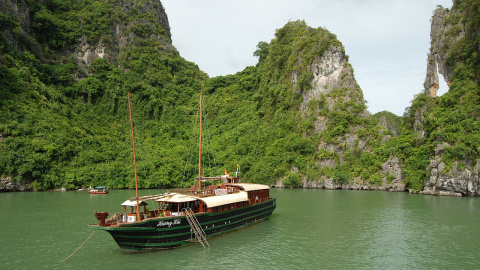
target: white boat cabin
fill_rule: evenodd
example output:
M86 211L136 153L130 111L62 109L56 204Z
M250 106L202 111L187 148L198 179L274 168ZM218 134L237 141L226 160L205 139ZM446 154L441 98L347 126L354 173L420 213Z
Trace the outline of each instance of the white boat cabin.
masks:
M208 189L201 191L194 188L179 190L173 190L161 195L139 197L140 215L141 220L149 218L179 216L185 215L184 209L191 209L195 214L207 212L218 213L241 208L270 200L269 186L260 184L232 183L225 183L218 186L209 186ZM124 210L122 217L122 222L133 222L137 221L136 208L137 210L137 201L133 198L122 203ZM147 203L143 200L154 200L158 202L158 207L154 210L147 210Z

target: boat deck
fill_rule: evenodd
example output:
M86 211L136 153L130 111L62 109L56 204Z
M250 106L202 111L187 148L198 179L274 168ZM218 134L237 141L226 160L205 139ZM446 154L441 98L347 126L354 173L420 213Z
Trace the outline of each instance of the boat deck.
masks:
M191 186L191 188L189 189L175 189L166 191L170 193L174 193L202 198L205 197L223 195L225 195L239 192L239 189L235 187L231 186L223 185L213 185L211 186L210 186L206 189L199 189L195 186Z

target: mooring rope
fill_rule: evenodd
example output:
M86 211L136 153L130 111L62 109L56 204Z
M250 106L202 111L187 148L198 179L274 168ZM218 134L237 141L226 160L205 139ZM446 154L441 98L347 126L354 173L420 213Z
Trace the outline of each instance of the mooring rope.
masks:
M77 248L74 252L60 262L63 262L68 259L76 253L90 238L96 230L94 229L90 235L88 237L83 243L82 245Z

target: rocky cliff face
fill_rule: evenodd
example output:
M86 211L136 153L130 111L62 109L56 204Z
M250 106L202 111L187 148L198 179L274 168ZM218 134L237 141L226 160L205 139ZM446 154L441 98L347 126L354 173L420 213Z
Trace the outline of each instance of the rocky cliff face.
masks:
M315 180L311 180L303 179L302 184L303 188L309 188L328 189L332 190L336 189L351 190L370 190L393 191L397 191L402 192L406 190L401 169L401 165L397 158L393 158L382 164L382 167L384 176L380 184L373 184L368 181L355 181L340 183L336 182L332 177ZM280 181L276 183L276 187L284 187L283 183ZM327 161L321 165L330 166L331 164ZM389 178L385 177L389 174Z
M468 160L462 160L454 162L453 167L449 170L446 169L446 164L442 161L442 157L445 153L445 148L449 146L447 143L437 145L434 158L430 160L428 181L426 181L423 193L429 195L456 196L461 196L465 195L470 196L480 196L480 159L475 162Z
M377 120L380 125L386 130L390 132L393 137L398 137L401 133L401 121L402 117L396 115L390 112L386 111L382 111L372 115L373 118Z
M366 108L362 90L356 82L352 66L348 63L348 59L342 46L335 45L330 47L319 57L315 57L308 67L308 71L313 75L310 83L311 87L302 92L302 101L299 109L305 117L309 115L315 115L314 119L315 133L321 133L337 126L327 123L332 121L323 112L327 111L331 112L339 111L340 113L353 114L355 118L372 119ZM305 188L340 189L405 191L405 186L401 169L401 165L397 158L391 158L382 164L381 181L373 183L367 179L356 178L341 182L337 181L332 177L324 176L310 181L304 175L301 186ZM319 141L317 150L332 153L341 157L326 157L318 161L316 165L321 168L326 167L333 168L343 163L345 152L363 151L371 153L373 151L368 145L368 141L372 138L360 138L358 131L366 128L361 124L350 123L349 130L342 136L338 136L335 142ZM312 108L309 104L321 100L323 105L318 108ZM291 77L294 84L301 75L294 72ZM276 183L276 187L283 187L282 179ZM304 58L296 61L303 62ZM379 128L379 132L384 133Z
M4 192L23 191L31 191L32 189L30 185L31 184L15 181L13 180L9 177L0 177L0 192Z
M178 54L171 43L171 35L167 16L161 2L157 0L150 0L134 1L130 0L110 1L70 1L74 5L66 7L62 1L47 1L1 0L0 5L0 46L3 50L0 54L0 68L4 65L21 69L25 73L29 72L29 67L20 67L12 58L24 59L22 54L30 56L36 64L45 66L75 62L71 72L76 72L73 77L77 80L81 80L89 75L89 66L97 59L104 59L109 63L125 70L129 69L128 64L132 62L131 58L139 55L135 50L147 51L151 54L158 52L162 54ZM15 173L7 175L0 170L0 191L24 191L31 190L34 186ZM68 40L66 44L51 45L50 41L54 39L62 41ZM4 130L0 130L0 141L4 139L5 134ZM3 68L1 78L15 79L16 77L5 77ZM18 160L17 163L28 163L32 160ZM46 98L42 92L42 105ZM37 84L47 83L36 79ZM102 12L100 16L95 17L96 12ZM17 93L11 95L13 101ZM0 113L0 122L4 122ZM62 4L62 8L55 7ZM64 39L62 35L69 36ZM18 134L19 138L24 135Z
M432 97L436 97L437 90L439 89L439 81L438 72L442 75L448 86L450 86L453 75L453 69L452 64L446 62L447 54L450 45L457 41L465 36L465 28L463 23L458 19L460 15L458 10L454 9L450 11L440 6L435 9L431 22L431 34L430 32L431 44L430 51L428 55L426 78L424 85L425 93L426 94Z
M324 96L329 109L332 110L335 104L340 101L338 98L329 95L333 90L344 89L349 92L343 96L341 102L347 103L351 101L358 103L364 104L363 94L353 75L353 69L349 63L342 47L336 46L332 46L324 52L322 56L314 59L309 68L311 73L313 74L313 78L311 81L312 88L302 92L303 100L299 109L303 112L305 111L309 102L314 99L319 100ZM368 117L369 113L365 110L359 115L362 117ZM292 76L293 83L296 83L297 76Z
M122 14L123 20L114 20L112 23L112 32L108 33L102 33L99 40L92 43L87 41L87 37L84 35L80 37L78 42L73 48L73 54L78 65L83 67L87 67L95 60L100 58L105 59L110 63L117 63L118 67L124 68L124 63L130 61L128 51L139 44L137 44L139 40L147 40L159 43L158 49L166 51L176 51L171 43L171 36L168 18L160 1L151 0L145 1L135 1L123 0L114 2L112 13ZM158 33L158 29L164 30ZM143 13L145 16L138 16Z
M124 63L130 61L128 51L139 44L139 40L158 43L158 48L167 52L174 52L175 48L171 44L171 36L168 18L160 1L153 0L139 1L122 0L113 2L103 19L111 24L110 30L100 33L99 38L90 39L86 34L80 35L76 42L58 49L50 48L57 56L67 58L73 55L78 66L88 75L86 68L96 59L105 59L110 63L122 68ZM14 31L2 30L9 44L19 52L29 49L42 54L45 49L40 48L45 45L35 41L36 36L30 28L34 19L31 17L32 9L26 1L6 0L0 2L0 11L7 16L12 18L20 26ZM38 1L39 4L45 4L44 1ZM79 29L83 27L80 22Z
M27 4L23 1L11 0L0 1L0 9L1 13L5 15L14 19L18 23L20 27L14 33L4 29L1 29L6 38L8 43L14 48L18 51L23 51L25 48L25 44L20 41L21 37L26 37L30 36L30 9Z
M461 8L458 1L450 10L441 7L437 7L431 21L431 45L430 52L428 56L426 79L424 85L424 90L426 95L435 98L438 87L438 77L437 72L441 74L449 86L456 80L467 80L466 77L456 79L454 70L459 63L449 60L449 56L455 54L457 50L461 50L462 46L470 41L464 38L469 30L471 40L478 39L479 34L478 29L472 29L468 30L465 12L473 16L469 6L467 9ZM434 143L435 147L434 151L427 169L427 177L423 193L431 195L466 196L480 196L480 159L473 160L465 155L453 161L453 165L445 162L445 158L447 149L454 149L457 142L452 142L448 143L440 140ZM421 127L416 132L424 136L426 123L425 114L425 108L421 108L417 113L416 121L416 126ZM463 94L457 94L456 99L463 99ZM463 119L458 118L455 124L459 124ZM475 114L471 114L472 121L476 117ZM461 58L456 60L460 62L465 60ZM462 91L473 91L471 88ZM441 130L446 129L442 125ZM480 46L477 50L480 51Z

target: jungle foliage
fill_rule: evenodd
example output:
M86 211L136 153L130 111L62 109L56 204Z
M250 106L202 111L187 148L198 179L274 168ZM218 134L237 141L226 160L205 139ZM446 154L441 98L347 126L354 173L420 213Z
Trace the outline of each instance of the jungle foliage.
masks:
M285 186L298 187L303 179L315 181L321 178L330 178L338 183L365 180L374 185L393 178L382 171L382 164L392 157L398 156L404 165L404 174L410 188L421 189L426 175L426 168L435 144L440 141L450 143L448 161L478 155L480 140L478 136L478 74L479 55L473 44L478 44L478 38L472 34L459 41L449 60L456 64L455 77L449 93L435 100L422 95L417 96L404 116L401 133L385 141L385 136L395 135L382 129L374 118L361 116L366 107L364 103L340 102L329 108L324 99L314 100L308 105L310 113L302 114L299 109L302 93L311 87L312 74L307 66L331 46L341 46L335 35L322 28L310 28L303 21L290 22L276 31L275 38L269 43L260 41L254 54L259 58L258 64L235 74L210 78L194 64L183 59L173 47L169 47L170 33L145 6L152 1L120 1L134 5L132 9L120 8L117 1L71 1L49 0L43 4L36 1L25 1L30 9L31 34L23 33L18 18L0 13L0 176L9 176L18 181L31 184L34 189L42 190L63 187L71 189L90 186L105 185L111 188L132 188L134 184L131 137L127 103L127 92L131 92L135 130L140 188L161 188L190 185L195 174L195 125L198 113L199 93L203 91L207 130L204 161L216 167L210 174L223 174L225 167L232 175L239 164L245 181L272 184L283 178ZM62 56L61 51L72 47L82 37L92 44L102 40L117 58L97 59L85 68L71 56ZM134 37L131 45L119 50L113 44L114 35L112 25L129 19L128 35ZM415 111L427 107L425 128L427 136L420 138L415 131ZM357 142L351 150L343 141L352 134L367 143L361 147ZM313 120L322 116L328 129L316 133ZM342 150L338 152L319 149L320 142L336 145ZM352 94L343 89L337 89L328 95L340 99ZM471 12L469 22L478 29L478 14ZM20 50L7 41L12 37L20 43ZM323 160L333 160L334 166L319 166ZM299 75L295 84L291 80L292 71Z
M31 185L35 189L39 190L63 187L74 188L101 185L107 185L112 188L131 188L134 184L130 127L127 106L127 92L131 92L136 127L139 175L143 188L177 185L181 183L185 167L184 156L188 149L185 142L192 132L186 123L192 123L198 102L199 90L207 77L196 65L181 58L175 50L163 50L160 41L142 37L142 33L134 30L139 38L121 52L118 63L111 63L99 58L86 68L79 66L73 57L59 56L57 49L65 45L71 46L73 41L82 36L93 42L98 41L101 35L105 42L112 33L112 22L122 15L112 1L48 1L44 4L29 0L32 34L28 35L19 30L19 25L15 17L2 15L0 41L0 116L0 174ZM169 33L156 24L154 29L145 30L169 40ZM5 33L13 34L14 39L19 41L21 51L11 46ZM130 19L148 16L148 13L130 14Z
M326 155L339 160L335 153L317 152L318 140L335 141L335 137L345 134L356 118L355 111L344 111L348 106L340 106L332 111L324 110L323 114L331 118L331 125L339 121L342 128L321 134L315 134L309 119L305 119L298 110L300 100L298 92L309 87L310 75L305 64L298 65L296 59L311 61L333 45L341 45L334 35L322 28L314 29L301 22L291 22L277 31L275 39L270 43L260 42L258 48L259 64L232 75L209 78L194 64L182 59L176 51L165 49L160 40L149 38L150 34L163 35L163 40L169 40L168 31L161 31L158 24L146 34L135 31L136 40L120 52L117 61L98 59L85 68L78 65L73 57L57 57L57 49L82 36L93 42L101 39L108 44L109 33L107 26L121 16L111 1L100 1L68 4L60 1L48 1L46 5L30 2L33 25L33 35L23 37L31 40L30 45L21 53L6 43L6 36L2 35L2 64L0 72L2 86L2 105L0 170L2 174L27 183L39 190L63 187L74 189L87 186L106 185L112 188L133 188L133 168L126 96L130 91L133 101L139 177L142 188L190 185L195 174L195 162L185 163L195 159L195 149L192 145L193 124L197 121L199 92L203 90L210 143L206 148L216 155L206 153L202 159L216 166L215 174L241 166L242 174L248 181L271 184L285 176L289 185L298 186L302 174L314 180L322 175L334 175L335 169L322 169L315 164ZM12 34L19 25L11 18L5 18L2 27ZM303 76L297 85L290 83L289 74L292 69ZM364 155L371 172L378 172L378 162L372 162L372 157ZM345 173L338 181L343 181L352 175ZM82 21L82 27L74 24ZM342 165L345 172L348 165ZM361 103L359 109L365 109Z
M445 167L441 173L449 175L455 163L460 171L469 167L470 171L475 166L480 153L480 53L479 49L480 37L478 30L480 26L480 0L456 0L451 12L447 15L446 22L452 25L451 31L447 32L445 38L451 42L444 49L447 56L446 63L453 72L448 92L439 97L434 98L423 94L417 95L412 101L410 107L406 108L402 128L402 135L394 140L404 165L405 181L414 189L421 190L427 175L429 160L438 157L445 163ZM458 38L460 27L464 28L465 35ZM416 121L420 115L423 116L423 122ZM445 151L435 151L439 146Z

